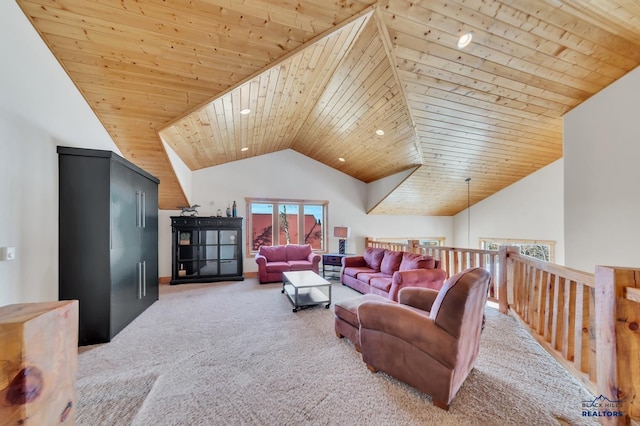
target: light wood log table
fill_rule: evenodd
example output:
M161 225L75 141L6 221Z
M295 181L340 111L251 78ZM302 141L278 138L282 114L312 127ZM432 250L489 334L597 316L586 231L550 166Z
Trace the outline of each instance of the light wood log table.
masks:
M0 307L0 402L0 424L13 425L31 425L35 426L55 424L73 425L75 420L78 343L78 300L65 301L17 304Z

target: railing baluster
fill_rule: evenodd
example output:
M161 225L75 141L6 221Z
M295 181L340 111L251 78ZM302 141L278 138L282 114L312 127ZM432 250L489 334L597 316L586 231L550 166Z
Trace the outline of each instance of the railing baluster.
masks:
M545 307L543 335L545 342L552 342L552 327L553 309L553 305L555 290L555 285L556 275L551 273L547 273L547 277L545 282L546 288L545 303Z
M564 278L558 275L556 275L555 279L553 301L552 318L551 341L552 348L556 350L560 348L560 338L561 333L559 330L559 321L564 300L562 295L564 287Z
M567 279L565 282L565 296L563 310L563 339L562 354L564 358L570 361L574 361L574 334L571 330L575 329L575 304L576 306L575 282Z
M589 327L588 331L589 343L589 378L591 382L596 383L597 379L597 362L596 349L597 345L596 338L596 308L595 295L596 289L593 287L588 287L588 298L589 302L588 306L589 312Z
M546 296L546 278L549 272L543 271L539 271L539 278L537 281L537 291L535 304L536 306L536 314L535 331L540 335L544 334L545 311L544 307Z
M588 308L589 305L588 294L583 283L577 283L575 299L575 323L576 325L574 329L575 353L574 363L577 369L583 372L588 372L589 342L588 328L589 324L588 315L589 317Z

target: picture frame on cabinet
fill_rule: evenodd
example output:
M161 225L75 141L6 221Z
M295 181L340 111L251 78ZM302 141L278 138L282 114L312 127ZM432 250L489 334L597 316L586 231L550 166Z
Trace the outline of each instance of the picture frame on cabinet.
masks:
M188 232L182 232L180 233L179 244L182 245L189 245L190 243L191 234Z

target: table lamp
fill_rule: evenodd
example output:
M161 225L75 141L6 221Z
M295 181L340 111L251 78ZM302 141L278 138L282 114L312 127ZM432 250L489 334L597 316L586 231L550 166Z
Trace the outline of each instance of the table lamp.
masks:
M350 237L350 228L342 226L335 226L334 229L334 237L339 238L339 254L346 254L346 249L347 243L346 239Z

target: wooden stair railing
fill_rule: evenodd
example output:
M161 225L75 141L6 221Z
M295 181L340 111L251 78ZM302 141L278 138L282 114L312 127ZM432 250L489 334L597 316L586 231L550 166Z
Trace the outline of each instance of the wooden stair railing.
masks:
M510 309L527 327L535 339L560 363L592 393L596 394L596 360L595 325L596 318L595 307L595 275L538 260L512 251L507 253L507 264L511 264L512 274L507 279L507 288L512 295Z

